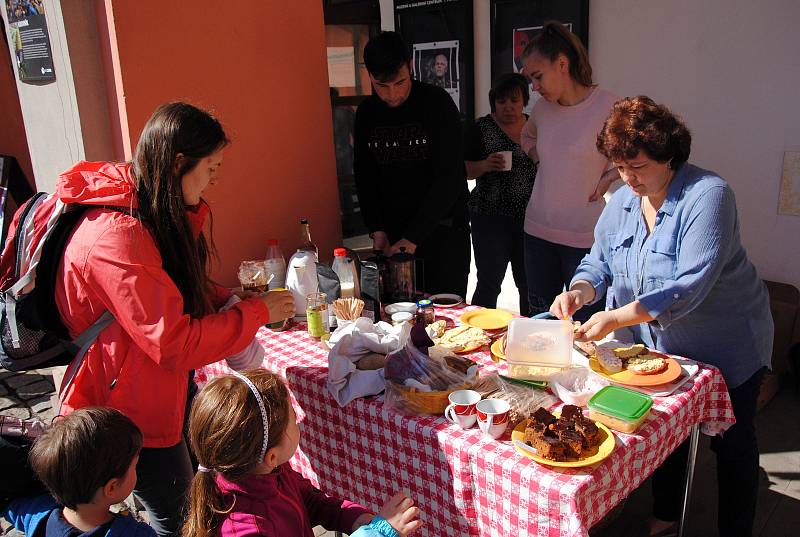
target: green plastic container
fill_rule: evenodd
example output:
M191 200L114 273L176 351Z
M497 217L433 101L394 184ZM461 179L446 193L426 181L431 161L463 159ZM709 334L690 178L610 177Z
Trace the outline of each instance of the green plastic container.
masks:
M603 388L592 397L588 402L590 413L589 418L602 423L612 429L625 433L633 433L645 419L649 413L654 400L649 396L629 389L611 385Z

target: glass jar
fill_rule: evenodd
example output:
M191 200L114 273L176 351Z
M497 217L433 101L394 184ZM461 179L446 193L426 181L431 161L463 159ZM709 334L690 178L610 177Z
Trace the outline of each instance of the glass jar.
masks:
M291 326L292 316L282 320L267 323L265 326L269 329L273 331L281 331L285 330ZM276 292L287 291L287 289L283 288L275 288L268 291L269 292Z
M308 327L308 332L311 337L319 338L328 332L328 327L329 323L327 297L325 293L318 292L307 294L307 301L306 312Z
M435 322L435 312L433 304L431 300L427 299L423 299L417 302L417 322L422 324L426 326Z

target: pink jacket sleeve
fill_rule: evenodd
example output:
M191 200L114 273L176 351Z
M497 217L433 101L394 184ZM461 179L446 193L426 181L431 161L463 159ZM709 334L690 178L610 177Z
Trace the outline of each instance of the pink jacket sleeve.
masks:
M189 370L214 362L227 355L239 352L250 343L259 327L268 322L268 309L261 299L255 298L244 300L225 312L211 314L196 320L183 312L184 303L178 288L163 269L160 255L152 239L139 223L118 221L103 232L92 246L86 261L84 276L86 283L115 317L122 327L145 353L162 367L174 370Z
M306 478L287 466L287 470L291 470L301 491L303 498L312 526L320 525L330 530L352 533L354 524L357 518L365 513L371 513L368 509L356 503L347 500L343 500L328 496L315 487Z

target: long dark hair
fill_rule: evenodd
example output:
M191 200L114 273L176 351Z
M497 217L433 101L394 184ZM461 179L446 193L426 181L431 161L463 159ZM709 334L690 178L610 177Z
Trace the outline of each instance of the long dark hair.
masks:
M182 177L196 166L199 161L227 145L228 139L219 121L206 112L186 103L176 102L162 105L152 115L145 126L137 145L132 164L132 173L138 201L138 216L151 232L161 254L163 267L180 291L184 301L184 312L194 317L200 317L212 311L209 296L209 258L214 249L201 232L196 239L187 216L187 209L184 203L181 182ZM179 153L185 157L176 170L176 158Z
M521 56L523 61L535 52L550 62L554 62L560 53L568 59L570 77L576 82L587 87L592 85L592 69L588 57L588 52L578 37L559 21L549 21L544 24L541 32L532 39L525 48Z
M193 402L189 422L189 436L192 449L201 465L205 467L207 471L199 471L194 477L189 490L189 510L182 532L182 537L210 537L216 534L225 516L233 507L232 499L224 497L215 481L216 474L236 483L252 473L258 464L263 442L264 432L261 413L255 398L247 384L234 376L228 375L211 380L198 394ZM290 401L288 389L278 375L261 368L244 373L256 387L261 396L268 415L268 435L267 450L275 447L282 439L288 425Z

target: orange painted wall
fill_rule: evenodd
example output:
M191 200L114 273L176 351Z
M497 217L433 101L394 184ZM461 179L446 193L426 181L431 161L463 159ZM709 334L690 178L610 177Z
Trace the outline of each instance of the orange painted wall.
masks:
M213 235L222 261L214 276L223 284L235 285L239 260L264 257L267 238L278 238L287 260L299 244L299 217L308 215L321 260L330 261L333 248L342 240L331 126L322 2L315 0L222 3L217 0L196 0L184 2L105 0L113 15L124 99L132 145L136 143L147 118L160 103L180 99L212 111L221 120L232 142L225 153L220 182L205 194L214 211Z
M34 180L29 150L17 91L16 78L9 53L8 45L6 39L0 39L0 126L0 154L15 156L30 183Z

